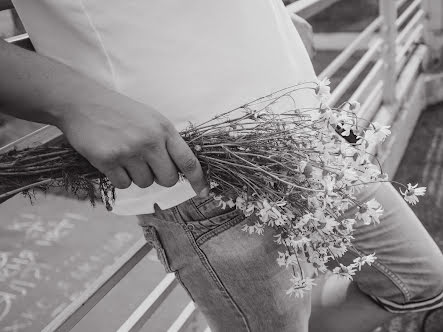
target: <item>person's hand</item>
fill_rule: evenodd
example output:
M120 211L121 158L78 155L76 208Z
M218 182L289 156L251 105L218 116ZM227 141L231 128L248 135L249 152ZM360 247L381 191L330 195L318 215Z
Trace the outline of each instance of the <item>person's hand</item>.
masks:
M168 120L159 113L145 105L137 102L102 85L68 66L35 53L8 44L0 39L0 102L4 113L26 120L54 125L63 131L70 144L95 167L107 176L117 188L126 188L133 182L140 187L147 187L155 181L162 186L172 186L177 182L179 170L184 174L198 195L205 197L210 192L199 162L191 150Z
M123 189L128 187L132 181L141 188L149 187L154 181L165 187L172 187L178 180L178 171L182 172L190 182L196 193L202 197L208 196L209 189L199 162L191 150L168 120L158 112L142 104L116 93L109 93L109 95L97 97L90 101L68 106L68 110L57 125L64 133L71 145L95 167L107 176L116 187Z

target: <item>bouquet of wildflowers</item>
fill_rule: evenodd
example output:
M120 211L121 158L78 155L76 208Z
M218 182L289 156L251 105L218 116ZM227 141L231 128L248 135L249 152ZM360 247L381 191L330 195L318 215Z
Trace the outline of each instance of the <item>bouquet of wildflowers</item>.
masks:
M283 251L276 253L277 264L293 269L292 286L287 292L298 297L311 288L315 279L306 276L300 262L310 263L316 273L326 272L329 261L337 261L333 273L349 279L365 264L371 264L376 258L374 254L357 258L348 267L340 263L340 258L352 245L353 226L357 221L366 224L378 223L383 211L382 206L374 199L364 202L357 201L356 194L371 184L389 181L380 166L373 163L374 156L369 152L390 134L389 127L369 122L364 127L356 114L360 105L356 102L347 102L336 108L327 106L330 95L329 80L301 83L273 93L199 124L192 124L180 133L183 138L194 151L207 175L214 197L222 207L237 207L247 216L255 216L253 224L246 224L243 230L252 234L262 234L268 226L276 231L275 241L282 245ZM93 203L98 191L110 210L115 191L109 181L69 146L59 147L46 147L14 151L0 157L0 188L4 193L0 197L21 191L28 193L30 189L37 187L44 189L53 186L64 186L73 193L85 192ZM418 201L417 196L424 195L426 188L399 184L405 200L413 205ZM319 104L315 107L297 107L297 101L299 93L315 95ZM344 218L344 211L355 209L355 215ZM354 135L354 143L348 143L343 137Z

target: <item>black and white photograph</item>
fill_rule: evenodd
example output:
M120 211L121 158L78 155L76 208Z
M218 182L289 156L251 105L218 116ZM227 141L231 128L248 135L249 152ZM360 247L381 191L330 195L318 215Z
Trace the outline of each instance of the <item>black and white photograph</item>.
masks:
M0 0L0 332L443 332L443 0Z

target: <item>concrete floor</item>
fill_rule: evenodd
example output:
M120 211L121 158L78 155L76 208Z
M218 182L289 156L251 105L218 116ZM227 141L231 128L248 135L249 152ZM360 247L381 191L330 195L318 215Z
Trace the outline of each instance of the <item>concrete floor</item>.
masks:
M122 255L143 235L134 217L120 217L107 212L101 204L94 208L87 203L61 196L47 195L38 195L32 205L28 199L18 196L0 205L0 332L38 332L72 301L76 298L109 266ZM166 274L153 252L145 257L90 313L73 331L115 331L154 288ZM165 331L189 301L187 294L178 286L159 311L154 316L145 331Z

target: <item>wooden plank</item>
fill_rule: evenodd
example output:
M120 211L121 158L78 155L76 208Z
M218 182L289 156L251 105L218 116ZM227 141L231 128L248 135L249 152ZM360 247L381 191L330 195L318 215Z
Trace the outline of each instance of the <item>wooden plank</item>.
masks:
M329 7L340 0L299 0L286 6L287 10L300 16L307 19L315 15Z
M140 330L146 322L153 314L164 301L173 289L177 286L178 282L173 273L169 273L164 278L157 286L149 295L137 308L118 330L117 332L135 332Z
M372 121L377 122L382 125L392 125L400 111L400 107L403 107L404 103L409 100L411 92L415 86L417 79L416 79L421 68L421 66L427 54L427 46L421 45L415 51L404 71L402 72L396 85L395 93L399 103L394 105L390 104L390 105L384 104L379 110ZM375 147L369 152L378 156L382 156L387 152L385 152L390 146L388 143L380 146Z
M419 10L411 19L405 27L398 35L398 37L396 41L397 45L399 44L403 44L407 39L415 28L422 22L425 15L425 13L423 10Z
M299 0L286 6L287 10L292 13L295 13L303 18L307 19L317 14L331 6L341 0ZM396 3L397 8L403 5L408 0L397 0ZM433 1L435 0L430 0Z
M419 117L422 111L426 108L424 75L422 74L417 79L408 100L404 103L391 127L392 133L385 143L382 143L385 147L384 151L380 154L379 159L382 163L383 169L389 176L392 180L396 172L408 145L409 141Z
M423 0L414 0L403 12L399 17L396 22L396 26L398 30L408 19L413 13L415 11L420 8L422 1Z
M349 47L361 34L357 32L331 32L329 33L315 33L313 37L313 42L317 51L341 51ZM353 48L353 53L357 50L367 50L369 41L375 36L369 36L367 41L361 42Z
M422 46L418 47L414 53L405 69L401 74L395 87L395 91L396 97L399 101L398 105L402 105L404 101L408 98L408 95L415 82L415 78L416 78L420 69L427 51L426 46ZM395 108L388 108L385 103L385 107L382 107L373 120L383 125L390 125L392 124L399 109L399 107Z
M411 53L414 49L414 44L419 44L423 36L423 32L424 30L423 25L419 25L411 33L400 48L397 54L397 60L396 58L397 65L397 69L399 70L403 70L403 69L406 64Z
M0 148L0 153L5 153L11 150L16 149L25 149L23 148L38 146L52 143L56 143L61 141L63 133L56 127L47 125L27 135Z
M383 78L384 82L383 97L383 102L386 104L396 104L395 96L396 74L396 46L397 28L396 30L397 8L392 0L379 0L379 7L380 15L383 19L383 24L382 31L384 43L383 52L384 65Z
M350 59L350 57L354 54L356 49L363 43L367 42L373 35L382 25L383 21L383 17L378 17L360 33L360 35L339 54L323 71L319 76L320 80L326 77L332 77L343 64ZM403 5L407 0L400 0L395 3L397 9L398 8Z
M368 123L367 121L372 121L374 117L379 110L381 106L382 100L383 82L380 80L370 91L369 95L365 101L361 106L360 110L357 115L359 118L358 123L359 127L367 127Z
M363 43L367 42L370 37L374 34L377 29L379 29L382 23L382 18L377 18L351 43L341 53L320 73L319 78L322 79L326 77L332 77L344 63L346 63L355 52L358 47Z
M361 73L366 67L373 59L378 52L382 44L382 40L377 40L368 50L345 77L344 77L340 83L335 89L332 94L330 100L327 102L331 105L335 105L343 95L349 88L352 83L356 80Z
M166 332L184 332L191 322L192 320L195 316L197 312L195 304L191 300L188 304L169 328Z
M11 37L5 39L5 41L23 48L28 50L33 51L35 50L33 46L31 40L30 42L29 35L26 33Z
M61 332L70 331L96 304L141 260L152 248L143 238L136 242L130 250L118 259L114 264L104 271L102 275L97 279L93 283L87 290L65 309L51 322L44 328L42 332Z
M376 81L380 79L380 77L383 67L383 62L380 58L374 65L359 86L355 91L349 100L356 100L362 103L366 101L368 93L370 93L371 89L376 83ZM396 66L397 74L402 70L404 66L408 59L408 55L413 49L413 44L418 43L422 36L423 32L423 26L421 25L415 29L401 47L397 51Z
M378 81L380 81L383 67L383 60L378 60L372 67L371 69L354 92L350 98L351 101L357 101L361 103L367 102L366 101L373 90Z
M428 49L425 45L419 45L412 55L407 65L400 75L396 89L397 97L401 105L407 99L409 98L409 94L412 89L411 88L419 72L421 71L422 65L427 55Z

